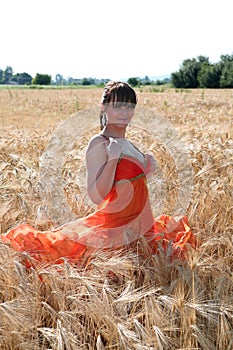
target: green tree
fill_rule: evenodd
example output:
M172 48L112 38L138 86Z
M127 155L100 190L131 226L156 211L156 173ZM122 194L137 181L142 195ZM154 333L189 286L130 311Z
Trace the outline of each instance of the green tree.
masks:
M219 64L213 64L203 63L201 66L201 68L198 74L198 79L200 86L200 87L207 88L219 88L220 84L221 69L220 68Z
M55 80L57 85L64 85L65 84L65 80L61 74L56 74Z
M208 57L202 56L197 57L199 58L185 59L183 62L181 67L179 71L177 72L172 73L171 78L171 82L175 87L180 88L195 88L199 87L198 75L200 71L202 64L206 64L210 63Z
M182 70L181 70L177 72L173 72L171 75L171 83L177 88L183 88L185 84L184 81L184 74Z
M91 85L91 81L89 79L85 78L83 78L82 81L82 85L85 86Z
M4 83L3 82L3 71L4 70L0 69L0 84Z
M151 82L148 76L146 75L142 80L141 78L141 83L144 85L151 85Z
M51 76L46 74L40 74L38 72L34 78L33 77L32 84L39 85L50 85L51 83Z
M233 61L231 60L230 60L226 62L225 63L221 73L220 82L220 87L223 88L233 88Z
M134 77L132 77L128 79L127 83L131 85L133 87L135 87L139 85L139 81L138 78Z
M201 67L201 63L199 62L195 59L188 59L183 62L183 69L184 87L187 88L197 88L199 85L198 79L197 79L199 71L200 71Z
M32 81L32 76L25 72L23 73L17 73L15 76L14 74L11 80L18 83L18 84L23 85L30 85Z
M205 56L199 55L197 58L200 63L202 64L203 63L210 64L209 59L209 57Z
M231 55L227 55L229 54L225 55L221 55L220 58L221 59L220 64L224 65L224 64L228 62L232 62L233 60L233 54Z
M2 79L4 84L6 84L10 83L11 79L13 75L13 68L11 66L7 66L4 72L3 73L3 79Z
M197 58L189 59L184 60L180 69L178 72L173 72L171 75L171 82L175 87L180 88L194 88L198 87L215 88L233 88L233 55L222 55L220 62L213 64L209 63L209 58L205 56L198 56Z

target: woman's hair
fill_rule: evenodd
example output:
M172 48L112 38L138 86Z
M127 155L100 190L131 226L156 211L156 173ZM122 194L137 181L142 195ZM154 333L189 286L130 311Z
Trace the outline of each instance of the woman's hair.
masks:
M102 97L102 104L107 104L111 102L114 104L117 103L127 103L132 104L132 107L135 108L137 103L137 97L136 93L132 87L127 83L123 82L110 81L106 84ZM100 114L100 129L102 130L106 124L106 116L105 114L101 109Z

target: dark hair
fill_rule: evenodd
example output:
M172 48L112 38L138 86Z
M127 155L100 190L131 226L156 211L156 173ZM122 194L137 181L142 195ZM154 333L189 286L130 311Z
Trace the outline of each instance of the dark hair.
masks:
M137 102L137 97L136 93L132 87L127 83L118 81L110 81L106 84L102 97L102 104L107 104L111 102L116 103L130 103L135 109ZM101 109L100 116L100 127L101 131L103 129L105 125L105 121L106 117L103 111Z

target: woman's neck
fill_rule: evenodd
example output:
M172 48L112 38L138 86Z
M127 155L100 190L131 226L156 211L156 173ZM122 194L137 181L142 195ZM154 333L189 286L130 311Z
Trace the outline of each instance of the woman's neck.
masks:
M116 138L125 138L126 128L126 126L121 128L119 128L114 125L106 125L102 131L101 133L106 136Z

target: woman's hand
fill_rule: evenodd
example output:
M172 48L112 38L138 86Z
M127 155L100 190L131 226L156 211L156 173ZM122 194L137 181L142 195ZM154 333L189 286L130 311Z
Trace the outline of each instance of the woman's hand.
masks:
M111 137L109 137L109 141L106 141L107 147L106 146L106 150L108 157L108 161L115 159L117 159L118 160L121 154L121 148L119 144L116 140Z

